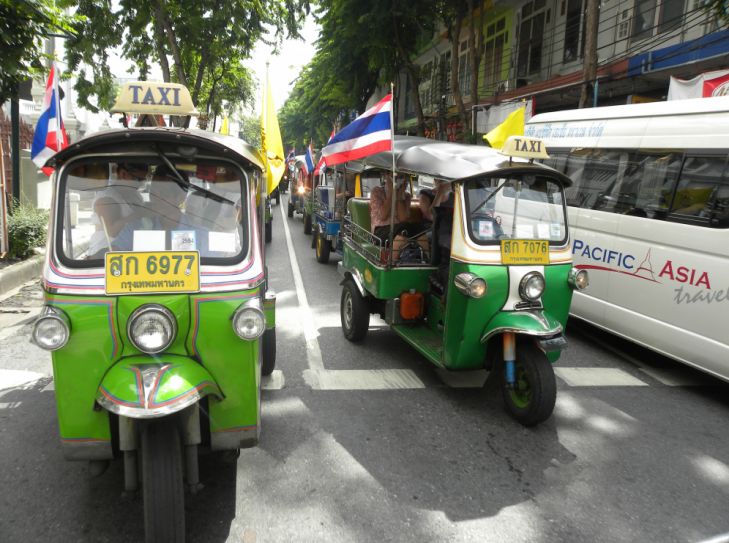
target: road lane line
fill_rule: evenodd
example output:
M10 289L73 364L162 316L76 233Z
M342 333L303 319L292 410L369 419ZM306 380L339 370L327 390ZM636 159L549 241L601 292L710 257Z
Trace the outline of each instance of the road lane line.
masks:
M556 375L571 387L584 387L649 386L648 384L624 371L617 368L583 367L555 367L554 370Z
M296 257L291 236L287 222L287 218L284 212L284 205L279 205L284 229L287 247L298 301L300 316L300 321L303 327L306 344L307 360L309 369L315 372L324 371L324 367L320 348L317 339L318 333L313 321L312 314L304 288L300 269Z
M411 369L378 369L376 370L329 370L319 373L319 390L384 390L407 389L425 389L425 385Z

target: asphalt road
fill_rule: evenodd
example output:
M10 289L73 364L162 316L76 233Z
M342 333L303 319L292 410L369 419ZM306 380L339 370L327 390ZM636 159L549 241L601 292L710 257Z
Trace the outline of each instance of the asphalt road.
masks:
M317 264L299 215L289 220L274 206L274 237L267 260L272 285L277 292L277 370L264 391L261 446L241 452L239 458L211 454L201 459L202 492L186 499L188 541L206 542L384 542L522 542L701 542L729 533L729 385L611 337L579 322L569 322L569 347L557 365L559 393L554 417L535 429L524 429L505 414L498 391L479 374L458 382L444 382L433 367L374 317L367 339L360 345L349 344L342 336L339 321L340 282L334 256L330 265ZM123 470L117 461L100 477L89 477L86 464L63 461L58 438L50 356L28 343L30 324L24 323L41 304L39 287L33 284L0 302L0 542L53 541L123 542L143 540L141 496L123 496ZM284 220L290 233L290 253Z

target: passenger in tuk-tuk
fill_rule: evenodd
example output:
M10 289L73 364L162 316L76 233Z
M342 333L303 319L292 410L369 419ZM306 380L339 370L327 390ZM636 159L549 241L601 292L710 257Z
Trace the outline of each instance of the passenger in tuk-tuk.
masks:
M390 216L393 194L395 198L395 220L393 235L405 238L415 236L424 232L428 226L420 222L411 222L411 195L406 190L405 176L398 176L394 191L392 177L388 172L385 176L385 187L379 186L373 188L370 194L370 212L372 233L382 240L387 240L390 232Z

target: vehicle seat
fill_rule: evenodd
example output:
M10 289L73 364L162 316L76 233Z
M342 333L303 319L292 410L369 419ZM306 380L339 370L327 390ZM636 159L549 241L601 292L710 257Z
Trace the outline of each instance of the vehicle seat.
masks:
M369 199L365 198L350 198L347 203L347 208L352 223L360 227L353 230L352 235L353 241L358 244L367 255L376 262L380 262L382 258L381 248L371 243L369 236L365 236L363 231L369 234L371 231L371 224Z
M318 186L316 189L316 196L317 200L321 203L322 210L333 211L335 201L334 203L335 196L333 187L323 186Z

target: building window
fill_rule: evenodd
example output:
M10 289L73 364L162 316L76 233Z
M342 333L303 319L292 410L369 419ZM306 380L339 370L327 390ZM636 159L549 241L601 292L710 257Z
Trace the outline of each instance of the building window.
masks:
M505 48L508 47L508 31L506 28L506 18L502 17L487 26L484 47L484 89L486 93L495 93L502 78L502 69L504 53Z
M676 29L681 25L683 16L684 6L684 0L664 0L660 4L660 10L658 32L661 33Z
M521 21L519 29L517 69L517 77L524 77L539 72L541 68L544 26L546 11L545 0L534 0L524 5L521 10Z
M563 60L565 62L570 62L582 57L582 51L580 45L580 35L583 10L582 0L567 0L567 6L565 26Z
M469 40L467 39L460 42L459 53L459 64L458 68L459 72L459 88L462 95L466 95L470 94L471 70L470 71L471 49L469 46Z

